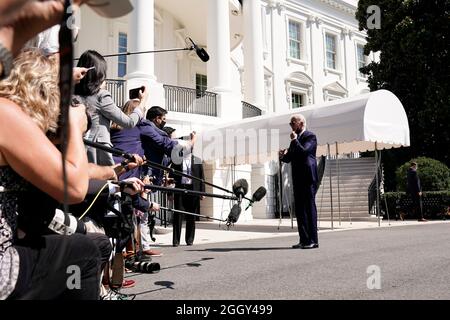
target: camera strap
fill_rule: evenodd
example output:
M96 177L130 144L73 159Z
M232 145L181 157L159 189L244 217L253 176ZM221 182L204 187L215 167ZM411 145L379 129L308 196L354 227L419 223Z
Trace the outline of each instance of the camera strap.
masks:
M60 137L61 147L64 193L63 208L66 215L68 212L68 188L66 167L65 163L66 157L69 127L69 108L71 103L71 99L73 91L73 35L69 25L72 21L72 0L65 0L64 5L64 14L60 24L59 37L60 56L59 63L59 79L60 101L60 114L59 121L61 129Z

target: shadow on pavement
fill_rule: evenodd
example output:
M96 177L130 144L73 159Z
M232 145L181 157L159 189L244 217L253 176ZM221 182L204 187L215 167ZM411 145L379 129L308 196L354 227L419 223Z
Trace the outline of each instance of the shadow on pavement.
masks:
M263 251L282 250L293 250L290 245L287 247L262 247L242 248L214 248L199 250L186 250L188 251L207 252L221 252L240 251Z
M169 289L175 290L176 289L172 287L174 284L174 282L170 281L156 281L154 284L158 286L162 286L161 288L149 290L133 294L135 296L141 295L158 291Z
M273 233L289 233L298 232L295 220L293 227L284 225L282 226L273 225L241 224L238 222L228 228L225 224L220 224L208 222L196 222L196 229L211 230L233 231L250 232ZM324 227L320 226L320 230L324 230L331 229L331 227Z

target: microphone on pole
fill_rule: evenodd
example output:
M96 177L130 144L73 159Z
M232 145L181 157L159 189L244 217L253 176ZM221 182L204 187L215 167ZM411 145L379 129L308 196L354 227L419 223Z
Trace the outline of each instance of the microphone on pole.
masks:
M261 186L253 193L252 198L247 207L245 210L249 209L253 204L255 202L257 202L261 200L265 196L267 191L266 190L263 186Z
M229 226L237 222L241 213L241 208L239 203L235 203L237 204L234 204L227 218L227 226Z
M209 56L205 49L203 48L199 48L189 36L188 38L192 44L192 46L191 50L195 50L198 56L203 62L207 62L209 60Z
M242 199L244 198L248 191L248 184L246 180L244 179L239 179L233 184L232 189L233 192L238 199L238 203L234 204L226 220L227 222L227 226L229 227L233 224L237 222L242 211L241 206Z
M244 179L239 179L233 184L232 188L233 192L239 200L237 201L240 203L248 191L248 184L246 180Z

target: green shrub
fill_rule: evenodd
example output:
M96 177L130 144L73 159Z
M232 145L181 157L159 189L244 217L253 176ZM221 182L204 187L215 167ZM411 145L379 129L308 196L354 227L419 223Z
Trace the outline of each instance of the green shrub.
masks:
M424 192L422 196L423 210L424 217L428 219L449 218L450 217L445 214L450 206L450 191L432 191L430 192ZM386 219L387 217L386 204L391 219L398 216L401 211L409 215L411 202L410 197L404 192L386 192L381 197L381 209Z
M398 168L396 172L397 188L400 191L406 191L407 175L407 171L410 166L410 162L413 161L418 164L418 173L423 191L431 191L450 190L450 171L448 167L444 164L436 160L430 158L422 157L412 159L404 164Z

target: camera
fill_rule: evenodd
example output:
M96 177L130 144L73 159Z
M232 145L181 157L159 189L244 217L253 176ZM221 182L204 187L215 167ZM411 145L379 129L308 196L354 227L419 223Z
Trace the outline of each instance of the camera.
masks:
M87 127L86 132L90 130L92 126L92 119L88 111L87 105L86 107L86 111L87 123ZM82 104L82 103L79 98L79 97L74 96L73 98L72 96L71 105L72 107L76 107L77 105Z
M148 273L156 273L160 271L160 265L159 263L155 263L148 260L146 261L138 261L134 258L130 258L130 259L125 260L125 267L128 269L132 270L133 272Z

